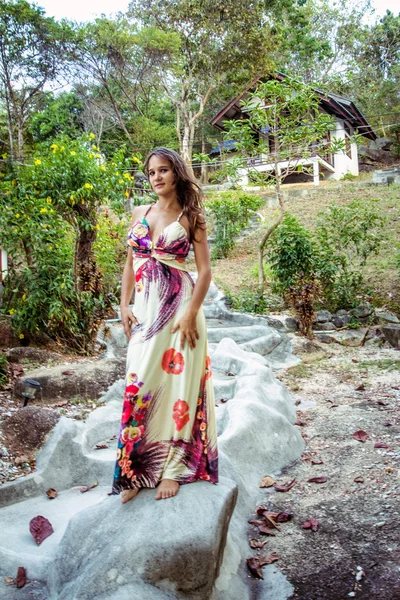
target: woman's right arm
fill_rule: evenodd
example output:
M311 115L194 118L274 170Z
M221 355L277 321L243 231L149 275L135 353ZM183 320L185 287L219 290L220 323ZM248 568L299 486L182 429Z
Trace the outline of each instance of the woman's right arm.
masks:
M133 267L133 252L131 247L129 247L125 264L122 275L121 296L120 306L121 314L121 318L125 334L128 340L130 339L132 325L136 325L139 323L129 307L135 284L135 275ZM143 211L143 207L136 207L132 212L132 224L139 219Z

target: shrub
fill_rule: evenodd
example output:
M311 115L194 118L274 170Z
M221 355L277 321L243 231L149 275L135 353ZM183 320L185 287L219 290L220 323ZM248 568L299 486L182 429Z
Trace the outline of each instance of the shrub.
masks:
M215 244L212 253L212 258L220 258L228 256L235 244L235 239L242 229L248 224L251 214L258 209L262 205L263 201L261 197L241 191L227 191L221 193L217 196L208 198L205 202L207 211L211 214L213 231L215 235Z
M5 386L8 382L8 364L9 364L5 354L2 352L0 352L0 389Z

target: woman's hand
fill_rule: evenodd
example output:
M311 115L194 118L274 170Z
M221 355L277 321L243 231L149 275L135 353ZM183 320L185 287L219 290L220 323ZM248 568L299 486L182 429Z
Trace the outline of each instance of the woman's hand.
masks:
M172 328L171 333L175 333L180 328L180 349L183 350L185 342L185 339L187 339L190 349L194 349L196 346L196 340L198 340L200 336L197 328L196 317L196 313L185 313L175 326Z
M123 326L124 332L129 342L131 335L131 331L132 325L139 325L138 321L131 311L129 307L121 307L121 318Z

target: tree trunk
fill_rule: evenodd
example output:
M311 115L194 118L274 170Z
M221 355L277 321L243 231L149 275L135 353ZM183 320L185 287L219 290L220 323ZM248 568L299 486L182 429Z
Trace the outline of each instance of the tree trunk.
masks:
M206 185L208 182L208 172L207 165L203 160L201 163L201 172L200 181L202 185ZM204 156L206 153L206 146L204 136L202 133L201 144L201 152Z

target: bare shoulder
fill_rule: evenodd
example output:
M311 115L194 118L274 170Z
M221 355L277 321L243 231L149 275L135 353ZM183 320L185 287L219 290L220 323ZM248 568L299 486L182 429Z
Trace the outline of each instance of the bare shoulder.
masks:
M135 206L132 211L131 215L132 219L132 224L142 218L150 206L151 205L141 205L139 206Z

